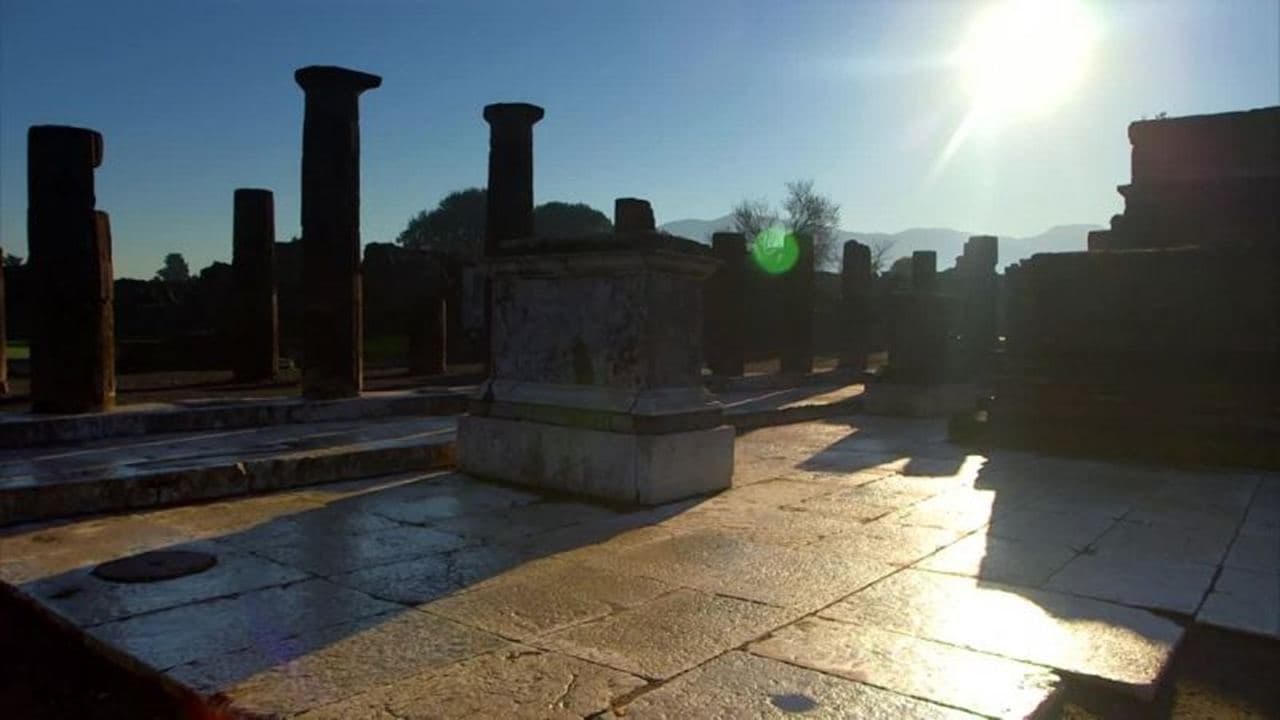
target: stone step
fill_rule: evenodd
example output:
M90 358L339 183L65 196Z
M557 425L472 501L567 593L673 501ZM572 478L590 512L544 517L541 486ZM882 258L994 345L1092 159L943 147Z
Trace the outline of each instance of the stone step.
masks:
M861 412L863 405L863 384L847 384L843 385L806 385L780 389L742 390L722 392L718 397L725 410L726 421L734 426L739 432L764 427L796 423Z
M444 415L464 412L472 387L456 387L395 391L367 392L358 397L338 400L312 401L297 397L279 398L197 399L172 403L149 403L120 406L113 411L72 415L35 415L28 413L0 413L0 448L25 448L106 438L116 438L173 433L275 426L289 424L360 420L412 415Z
M374 420L293 423L269 427L114 438L25 450L0 450L0 526L88 513L113 512L196 501L405 471L443 469L455 465L455 417L398 416Z

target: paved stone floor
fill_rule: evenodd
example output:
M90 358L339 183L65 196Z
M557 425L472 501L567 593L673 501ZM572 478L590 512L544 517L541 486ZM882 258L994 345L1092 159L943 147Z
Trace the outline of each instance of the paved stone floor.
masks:
M980 457L945 443L945 428L935 421L852 417L751 431L739 437L734 488L717 496L631 512L484 483L454 474L408 475L301 488L272 495L0 531L0 579L117 658L245 715L329 718L521 717L820 717L917 718L1024 717L1050 705L1066 682L1093 682L1140 698L1152 696L1189 621L1280 639L1280 477L1255 473L1175 470L999 452ZM213 551L220 562L205 573L151 584L110 584L89 573L96 563L159 547Z

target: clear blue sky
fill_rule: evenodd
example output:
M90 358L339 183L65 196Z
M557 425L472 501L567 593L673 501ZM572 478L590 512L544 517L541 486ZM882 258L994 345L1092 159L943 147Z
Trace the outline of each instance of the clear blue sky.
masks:
M29 124L70 124L95 128L105 135L105 160L98 172L98 206L112 215L117 277L150 277L167 251L183 252L194 270L230 256L232 190L244 186L274 189L278 235L282 241L298 231L302 95L291 77L295 67L331 63L380 74L385 84L362 97L363 241L392 241L412 214L434 205L449 190L485 183L487 135L480 108L494 101L530 101L546 107L546 117L536 128L536 200L582 201L610 213L617 195L650 198L659 221L722 216L742 197L780 198L784 181L807 177L842 206L842 227L873 232L933 226L1027 236L1059 223L1105 223L1122 205L1113 187L1128 180L1127 123L1140 117L1225 111L1280 104L1280 0L1094 2L1088 6L1098 32L1085 78L1054 112L977 131L936 174L929 172L969 107L963 83L949 57L982 6L962 1L805 2L708 0L517 1L299 0L133 0L123 1L0 0L0 243L25 257L25 134Z

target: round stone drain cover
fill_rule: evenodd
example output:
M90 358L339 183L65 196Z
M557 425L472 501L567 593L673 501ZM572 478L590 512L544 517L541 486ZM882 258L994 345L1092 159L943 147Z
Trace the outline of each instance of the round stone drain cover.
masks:
M217 561L215 556L209 553L190 551L152 551L131 556L98 565L91 573L106 581L125 583L144 583L176 578L203 572L214 566Z

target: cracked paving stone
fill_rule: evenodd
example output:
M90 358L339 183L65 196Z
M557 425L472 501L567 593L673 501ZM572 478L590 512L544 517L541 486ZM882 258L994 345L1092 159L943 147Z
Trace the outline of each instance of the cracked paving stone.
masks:
M1235 528L1216 527L1210 528L1193 528L1162 524L1149 524L1133 522L1126 519L1115 523L1108 531L1091 544L1090 551L1096 555L1143 561L1156 561L1167 560L1215 565L1221 563L1226 554L1235 533Z
M1033 717L1050 703L1057 690L1059 678L1045 668L897 633L811 617L778 630L772 636L748 647L752 653L850 679L990 717L1019 718Z
M1113 556L1079 555L1054 574L1044 586L1047 589L1112 601L1127 605L1172 611L1186 615L1194 614L1211 586L1217 566L1164 559L1159 561L1137 560Z
M350 621L403 608L319 579L313 579L289 585L252 591L236 596L185 605L102 624L88 630L91 635L128 653L155 669L164 670L183 663L250 647L269 648L303 631Z
M879 522L858 527L851 532L829 538L807 547L806 551L838 557L853 557L870 559L898 566L907 566L957 541L963 534L956 531L939 528L893 524L889 522Z
M207 695L216 695L238 713L272 716L295 713L347 698L413 675L418 675L508 645L505 641L478 630L414 610L402 610L303 632L268 646L258 645L237 651L188 663L170 670L167 675Z
M798 667L734 650L639 697L606 717L615 720L683 720L687 718L715 718L719 720L755 720L797 718L813 720L975 720L978 716L865 684Z
M544 634L641 604L671 590L669 586L651 579L632 577L594 567L553 562L539 564L535 567L520 567L474 590L433 602L422 609L510 638L528 640Z
M540 502L519 506L506 511L454 517L434 524L434 528L470 539L488 542L508 542L559 528L617 517L618 513L600 506L574 502Z
M515 646L462 661L436 672L407 678L390 685L300 715L298 720L431 720L448 717L501 718L537 720L575 720L607 710L614 700L643 686L645 681L634 676L556 653Z
M1184 631L1175 623L1148 612L1088 598L976 581L971 578L906 569L820 612L821 617L894 631L1112 682L1148 700Z
M1280 639L1280 575L1275 572L1263 573L1224 567L1212 590L1196 618L1196 622Z
M537 642L541 646L648 678L669 678L765 633L796 617L794 612L761 604L685 590L681 590L596 621L572 627L543 637Z
M39 599L51 609L81 627L95 625L144 613L267 587L288 584L310 577L307 573L212 542L198 542L169 547L165 550L188 550L213 554L218 562L210 568L198 573L156 582L134 583L109 582L92 575L93 566L89 566L21 586L23 591Z
M417 524L429 524L460 516L498 513L542 500L541 496L535 493L494 485L457 475L436 478L431 481L407 484L385 491L363 496L354 502L363 510L401 522Z
M723 504L705 509L701 506L664 522L662 526L677 533L689 533L709 530L748 541L788 547L802 546L830 537L845 533L859 526L859 519L854 517L838 518L801 509L777 508L747 503L729 505Z
M950 529L965 532L972 531L984 526L990 521L994 505L998 499L997 493L985 490L957 489L936 496L909 507L887 519L902 524Z
M896 570L895 566L871 558L839 555L803 548L796 549L750 542L711 530L704 530L655 541L614 555L610 567L624 569L629 574L651 577L669 584L781 606L813 610L828 604Z

